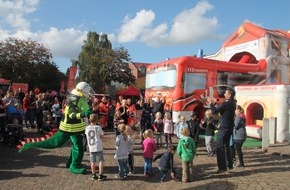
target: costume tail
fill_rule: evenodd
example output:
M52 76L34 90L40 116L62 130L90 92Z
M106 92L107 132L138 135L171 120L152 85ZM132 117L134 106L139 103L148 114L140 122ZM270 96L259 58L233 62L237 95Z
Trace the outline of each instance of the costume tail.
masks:
M28 138L19 145L19 151L17 152L21 153L29 149L34 148L38 148L51 149L56 148L64 144L69 138L69 136L64 133L60 131L57 132L53 131L55 132L51 132L44 137L38 138Z
M19 149L21 149L24 144L28 143L37 142L44 141L48 139L52 136L57 132L57 129L56 129L54 130L53 130L45 135L45 136L33 138L25 138L22 142L21 140L19 145L17 145L18 150Z

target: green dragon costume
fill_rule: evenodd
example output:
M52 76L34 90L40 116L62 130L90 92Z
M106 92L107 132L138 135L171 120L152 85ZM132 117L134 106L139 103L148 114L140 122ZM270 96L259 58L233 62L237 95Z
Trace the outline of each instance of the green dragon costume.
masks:
M94 92L90 86L90 85L85 82L80 82L72 91L68 98L66 106L60 124L59 129L53 136L46 140L38 142L28 143L24 144L19 151L19 154L29 149L33 148L37 148L52 149L60 147L70 139L72 144L71 152L66 164L66 167L69 168L70 172L77 174L83 174L86 172L85 168L82 168L81 165L84 153L83 140L83 135L85 130L86 124L84 120L85 117L89 116L90 112L90 109L87 101L90 96L94 94Z

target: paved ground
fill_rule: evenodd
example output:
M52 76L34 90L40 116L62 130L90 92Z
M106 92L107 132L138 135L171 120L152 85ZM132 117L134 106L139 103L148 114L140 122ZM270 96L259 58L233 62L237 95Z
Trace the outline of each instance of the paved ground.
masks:
M231 172L220 174L216 174L217 166L215 157L207 157L204 146L197 148L198 155L194 161L194 171L195 181L188 183L175 182L172 180L160 183L160 175L154 162L153 176L149 178L143 177L143 163L142 152L139 139L136 139L135 152L135 164L137 173L128 177L128 179L120 181L113 177L118 171L116 161L113 157L115 149L113 144L114 142L114 137L113 133L107 133L104 142L105 150L104 150L106 162L105 170L108 180L102 182L91 179L91 174L81 175L71 174L65 166L66 160L70 150L70 142L66 143L63 147L51 150L29 150L19 155L16 148L8 148L4 143L0 143L0 189L11 190L33 189L38 190L43 189L47 190L52 189L67 189L71 190L78 189L106 189L110 190L121 189L131 190L132 189L180 189L185 190L189 189L212 190L231 190L235 189L256 190L267 189L271 190L276 189L290 190L290 182L289 178L290 174L290 148L289 144L277 145L268 149L267 153L259 148L244 149L244 153L246 168L234 168ZM181 178L181 166L180 161L176 156L175 163L177 173L177 177ZM89 170L89 164L88 155L85 155L83 163ZM40 136L35 132L26 132L26 137L33 136ZM157 153L164 151L164 149L159 149Z

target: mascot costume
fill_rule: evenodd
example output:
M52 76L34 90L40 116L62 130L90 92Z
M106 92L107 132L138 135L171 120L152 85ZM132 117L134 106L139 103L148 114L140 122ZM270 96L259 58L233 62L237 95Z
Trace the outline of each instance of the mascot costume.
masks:
M20 148L19 153L21 153L29 149L34 148L38 148L51 149L60 147L70 139L72 144L71 152L66 164L66 167L69 168L70 172L77 174L85 174L86 170L80 166L81 165L84 153L83 140L83 135L85 130L86 124L84 120L85 117L89 116L90 112L90 108L88 104L88 100L94 93L90 85L85 82L80 82L72 91L67 100L66 106L60 123L59 130L52 136L48 139L38 142L26 143Z

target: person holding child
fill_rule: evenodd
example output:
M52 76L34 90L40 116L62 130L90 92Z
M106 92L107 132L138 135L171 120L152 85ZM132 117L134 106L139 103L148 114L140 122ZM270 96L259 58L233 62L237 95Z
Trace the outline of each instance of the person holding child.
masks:
M217 173L223 173L227 171L227 169L233 169L233 165L232 158L229 145L231 136L233 133L235 115L236 103L235 98L234 100L235 95L235 91L232 89L227 89L224 94L225 100L221 105L217 106L216 107L217 101L217 99L209 99L209 103L211 101L210 108L214 114L215 113L219 112L220 116L220 126L217 134L216 151L218 167L218 169Z
M174 156L176 152L177 147L174 145L170 145L167 152L159 154L153 158L154 163L157 159L160 159L158 164L158 168L162 175L161 180L160 182L164 182L166 177L167 177L167 174L170 170L171 177L173 180L178 181L178 180L175 176L174 161Z
M188 128L185 127L181 129L181 133L182 135L178 143L177 150L177 155L181 158L182 164L182 182L186 182L184 183L191 181L193 173L192 172L193 160L196 154L196 146L193 138L190 137L190 132Z
M151 129L147 129L143 134L144 140L142 144L143 153L144 161L144 176L147 177L152 175L152 164L154 152L156 151L156 144L153 138L153 132Z
M95 114L91 114L89 117L90 125L86 126L85 132L87 140L90 154L91 169L92 175L92 179L96 179L100 181L102 181L106 180L107 176L103 175L103 170L104 166L103 164L104 160L103 149L103 140L104 134L102 129L98 124L97 126L98 120L98 116ZM99 175L96 175L95 166L96 168L96 161L100 162L99 163Z

